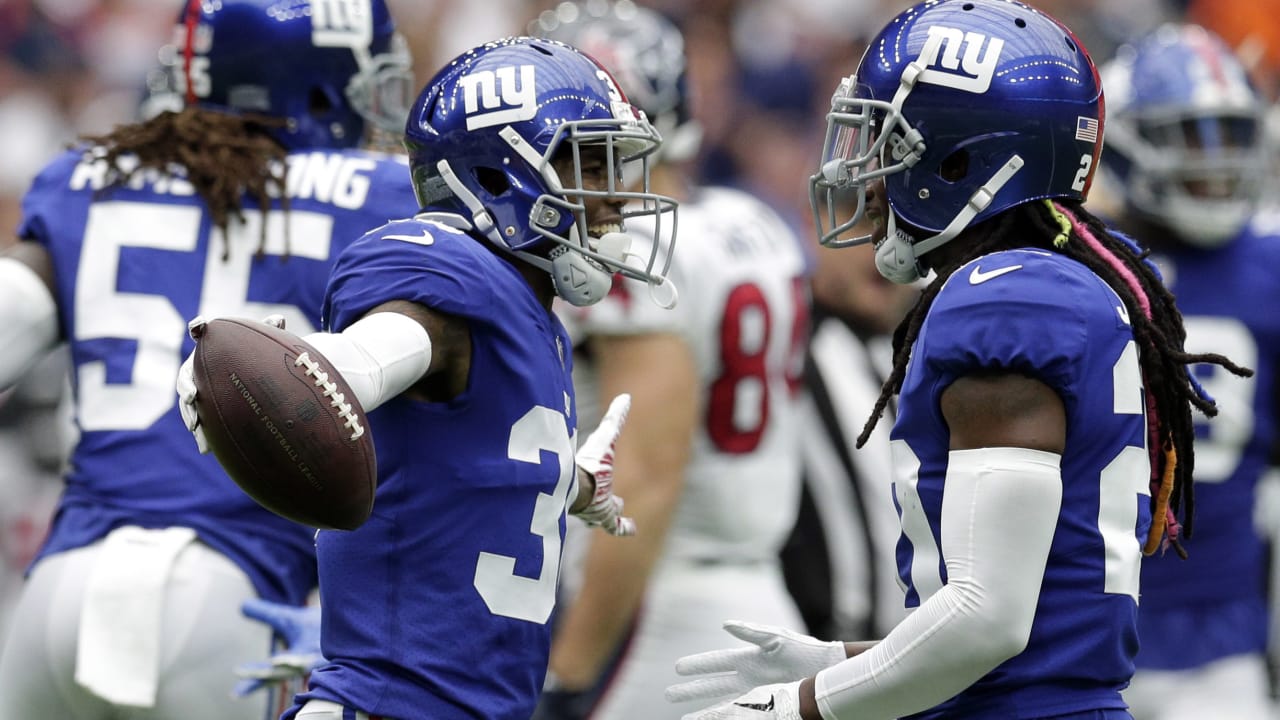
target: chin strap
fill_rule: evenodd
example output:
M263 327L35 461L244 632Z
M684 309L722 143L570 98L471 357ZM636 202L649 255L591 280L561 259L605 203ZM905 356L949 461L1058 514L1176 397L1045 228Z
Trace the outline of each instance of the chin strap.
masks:
M971 223L975 217L987 208L1001 188L1026 164L1021 157L1015 154L985 183L974 192L964 206L941 232L931 237L916 241L907 233L896 226L896 215L891 211L888 215L886 237L876 248L875 259L877 268L886 279L899 284L909 284L920 279L924 274L919 264L919 258L953 239Z
M498 247L505 247L493 217L479 200L457 177L447 160L442 160L437 163L437 171L449 189L467 208L470 212L468 217L474 229L482 234Z
M550 253L550 262L547 266L552 276L556 294L571 304L580 307L591 305L603 299L612 287L614 271L604 263L579 252L572 251L568 245L559 245ZM597 239L588 237L586 244L615 267L622 267L633 239L624 232L610 232ZM542 258L517 251L520 256L541 267L535 260L547 263ZM570 229L570 242L576 242L578 238L576 225Z
M556 294L572 305L580 307L594 304L605 297L612 286L613 275L599 263L579 253L570 251L566 246L558 246L551 252L551 259L549 264L545 259L518 251L516 254L536 265L543 262L551 274Z

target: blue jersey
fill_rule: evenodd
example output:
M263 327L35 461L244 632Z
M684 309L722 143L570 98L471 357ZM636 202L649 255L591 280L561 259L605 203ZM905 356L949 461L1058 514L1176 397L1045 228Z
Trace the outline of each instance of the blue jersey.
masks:
M354 243L340 259L328 289L326 316L330 331L341 331L375 306L394 299L414 302L465 320L470 332L470 371L465 392L450 402L422 403L400 395L367 415L377 452L378 484L372 517L353 532L321 531L317 537L323 617L322 646L329 663L310 675L310 691L298 699L324 698L373 715L397 718L528 720L544 681L565 521L565 504L573 482L576 427L569 338L559 320L543 306L517 268L467 231L457 215L426 214L388 225Z
M186 180L143 174L124 187L106 187L106 163L86 159L79 151L69 151L44 168L25 197L19 237L43 244L53 259L62 334L70 345L79 437L48 540L37 558L90 544L120 525L189 527L246 571L260 595L275 601L302 602L315 583L314 552L309 529L284 520L258 506L229 479L212 455L202 456L178 413L174 383L182 360L193 350L186 322L196 316L232 315L259 319L271 313L285 314L290 329L301 334L318 328L325 283L338 251L372 227L417 211L405 163L358 150L291 154L288 173L289 215L277 208L263 214L249 201L243 225L232 219L229 234L215 229L201 199Z
M1145 405L1136 347L1124 304L1106 283L1081 264L1055 252L1016 250L985 255L956 270L937 295L915 343L900 396L899 414L891 436L894 458L894 491L903 529L897 552L900 577L907 587L907 606L918 606L948 581L939 549L941 513L950 435L940 409L940 395L956 378L995 370L1025 374L1057 391L1066 409L1066 443L1061 462L1063 497L1027 647L951 700L911 718L985 718L1007 720L1125 707L1119 693L1131 677L1137 646L1136 622L1140 543L1150 525L1150 466L1145 447Z
M1253 525L1254 494L1259 476L1267 469L1276 431L1276 370L1280 362L1280 286L1275 270L1280 264L1280 215L1263 215L1227 246L1211 250L1174 246L1156 257L1166 282L1177 298L1187 329L1186 349L1191 352L1216 352L1255 370L1253 378L1239 378L1214 365L1196 365L1192 372L1218 404L1220 414L1211 420L1196 412L1195 481L1195 521L1193 537L1184 542L1190 556L1184 561L1172 553L1144 560L1139 625L1142 644L1138 667L1171 670L1193 668L1230 655L1265 652L1268 620L1264 586L1265 558L1263 543Z

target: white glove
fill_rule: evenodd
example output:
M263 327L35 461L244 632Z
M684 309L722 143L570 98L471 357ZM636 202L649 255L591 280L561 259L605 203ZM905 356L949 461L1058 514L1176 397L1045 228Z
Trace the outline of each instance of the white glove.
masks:
M803 679L847 659L844 643L836 641L829 642L798 634L783 628L729 620L722 627L733 636L754 646L712 651L683 657L676 661L676 673L683 676L715 674L668 687L665 692L666 700L675 703L740 694L754 687Z
M595 489L591 502L582 510L574 514L591 526L599 526L607 533L617 536L635 535L636 527L634 519L620 515L625 502L613 493L613 466L616 441L629 411L631 399L629 394L623 393L614 398L605 415L597 427L579 448L576 455L576 467L594 478Z
M801 720L799 709L799 680L791 683L766 685L751 690L733 701L682 716L682 720Z
M176 391L178 395L178 407L182 418L187 428L193 435L200 453L205 454L209 450L207 442L195 404L197 392L194 380L193 365L195 350L182 363L176 379ZM189 335L198 342L208 322L200 315L188 322Z
M178 407L182 418L187 428L193 435L200 453L204 454L209 451L207 442L195 404L197 392L195 385L193 366L195 350L182 363L174 385L178 396ZM208 321L201 315L189 321L188 330L191 337L198 342L205 330ZM285 320L282 315L274 314L264 319L264 323L280 329L284 328Z

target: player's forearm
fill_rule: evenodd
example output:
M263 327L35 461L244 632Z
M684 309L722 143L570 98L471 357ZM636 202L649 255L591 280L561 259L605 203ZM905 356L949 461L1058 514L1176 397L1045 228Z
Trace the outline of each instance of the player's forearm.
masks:
M628 392L633 395L627 428L618 438L613 479L615 492L626 500L626 513L635 519L638 530L634 537L616 538L594 534L587 556L581 590L565 613L552 653L551 668L563 685L575 690L592 683L621 641L640 604L652 569L661 554L671 519L683 491L684 473L690 457L692 432L699 418L697 371L691 355L681 337L667 333L593 337L601 398Z
M1024 648L1029 637L1062 496L1058 455L1021 448L988 448L950 453L943 504L942 543L949 581L870 650L818 673L813 684L814 697L824 719L888 720L930 708L953 697ZM809 699L801 688L802 710Z
M17 383L57 342L59 335L57 307L53 295L40 271L26 259L18 259L19 250L15 249L12 256L0 257L0 390ZM27 248L34 253L44 253L43 247ZM25 247L34 243L20 243ZM47 265L47 252L43 257Z
M673 402L660 387L643 384L633 402L628 428L618 439L614 472L614 489L627 500L626 511L637 523L638 532L634 537L617 538L594 534L586 556L582 586L567 612L552 650L551 667L564 686L578 690L593 683L611 655L618 648L641 603L653 568L662 552L671 519L683 491L684 475L689 456L690 434L686 430L697 409L689 395L681 403ZM607 392L621 389L627 383L605 376L600 388ZM673 430L685 434L672 438L666 433Z
M579 468L577 472L578 485L575 498L569 506L567 511L570 515L581 513L591 503L595 489L595 481L593 476Z
M375 312L360 319L340 333L313 333L303 338L320 352L351 387L361 408L368 412L412 386L427 372L432 360L432 340L419 321L397 312Z
M563 687L570 690L581 690L591 686L621 641L643 594L645 578L629 569L634 560L630 559L631 550L624 548L618 553L600 553L601 557L589 559L586 569L588 580L566 614L552 649L550 667ZM592 538L593 545L635 545L640 537L619 538L597 535ZM620 563L607 568L607 573L601 572L607 562ZM619 567L627 568L627 572L615 572Z
M869 641L846 641L843 643L847 657L854 657L863 653L875 647L879 642L879 640L871 640Z

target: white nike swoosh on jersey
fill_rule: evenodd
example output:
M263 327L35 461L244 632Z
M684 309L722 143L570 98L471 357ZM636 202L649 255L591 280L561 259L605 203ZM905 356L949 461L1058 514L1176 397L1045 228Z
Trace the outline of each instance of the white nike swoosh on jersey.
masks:
M423 230L421 236L399 235L390 234L382 236L385 239L401 240L402 241L428 246L434 244L435 239L427 230Z
M975 266L969 277L969 283L972 285L978 285L1005 274L1021 269L1023 265L1014 265L987 272L982 272L980 266Z

